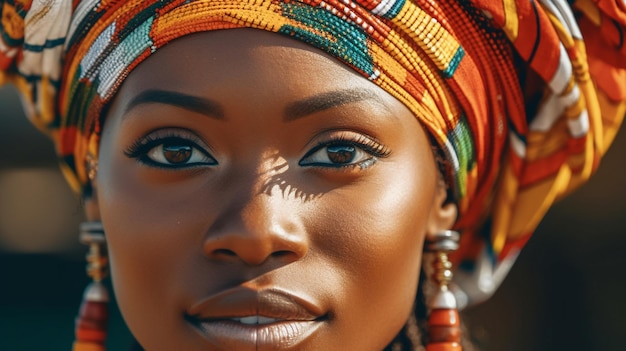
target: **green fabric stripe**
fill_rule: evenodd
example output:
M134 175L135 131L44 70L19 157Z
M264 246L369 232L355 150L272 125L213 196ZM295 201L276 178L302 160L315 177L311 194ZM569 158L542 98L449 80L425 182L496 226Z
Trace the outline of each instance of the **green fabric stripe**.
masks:
M457 195L459 199L465 197L467 192L466 183L468 172L476 166L475 150L470 127L464 114L460 119L456 127L447 134L447 136L455 151L459 164L459 169L456 175Z
M459 47L454 55L447 68L447 69L442 72L445 79L446 78L451 78L454 74L460 63L465 54L463 47L459 46Z
M295 3L283 3L283 15L287 18L294 20L306 26L306 29L301 28L290 25L285 25L280 28L279 33L290 36L314 46L334 56L370 77L374 72L373 60L369 53L367 42L368 38L362 28L350 22L345 21L337 17L327 10L320 8L315 8Z

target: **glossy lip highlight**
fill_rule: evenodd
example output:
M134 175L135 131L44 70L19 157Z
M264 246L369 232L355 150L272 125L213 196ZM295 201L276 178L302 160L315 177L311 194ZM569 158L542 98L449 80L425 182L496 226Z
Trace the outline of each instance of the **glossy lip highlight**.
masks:
M227 290L196 303L188 310L185 317L194 328L206 340L213 345L225 350L286 350L291 349L303 342L323 325L326 320L326 314L322 307L307 299L278 289L254 290L243 286Z

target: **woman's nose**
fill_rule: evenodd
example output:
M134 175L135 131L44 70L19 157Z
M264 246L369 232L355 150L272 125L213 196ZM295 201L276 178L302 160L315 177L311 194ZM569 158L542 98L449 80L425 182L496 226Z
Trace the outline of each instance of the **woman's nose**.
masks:
M276 187L265 192L261 192L234 200L232 204L217 218L207 233L203 248L205 254L211 259L221 261L235 261L240 260L251 266L260 265L271 259L277 259L283 264L290 263L304 257L308 250L309 242L303 226L295 212L295 204L298 200L287 196Z

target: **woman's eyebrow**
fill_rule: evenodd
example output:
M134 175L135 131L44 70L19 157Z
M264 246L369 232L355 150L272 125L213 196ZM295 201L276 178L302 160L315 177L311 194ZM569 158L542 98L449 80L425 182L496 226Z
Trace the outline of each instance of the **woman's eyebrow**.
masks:
M222 107L217 103L208 99L182 93L163 90L146 90L134 97L127 105L124 112L125 117L129 111L143 104L163 104L175 106L205 115L211 118L222 120L224 119L224 112Z
M389 107L376 92L366 89L346 89L322 93L302 100L293 102L287 105L284 112L284 121L292 121L309 115L318 112L343 105L357 102L365 100L371 100L379 104L386 109L392 111Z

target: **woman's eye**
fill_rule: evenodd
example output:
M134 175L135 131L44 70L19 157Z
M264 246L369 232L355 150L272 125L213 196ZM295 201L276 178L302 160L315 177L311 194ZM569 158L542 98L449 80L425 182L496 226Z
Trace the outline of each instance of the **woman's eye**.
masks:
M137 159L140 162L149 166L165 168L182 168L217 165L219 163L203 148L198 146L198 142L189 139L185 137L173 136L162 137L151 135L135 143L126 153L128 157Z
M375 160L375 157L358 146L348 143L335 143L337 144L323 145L318 147L304 157L299 163L302 166L343 167L354 165L366 166Z
M178 166L206 164L214 164L215 160L204 152L193 146L185 144L172 142L165 142L151 149L146 155L151 161L165 165Z

